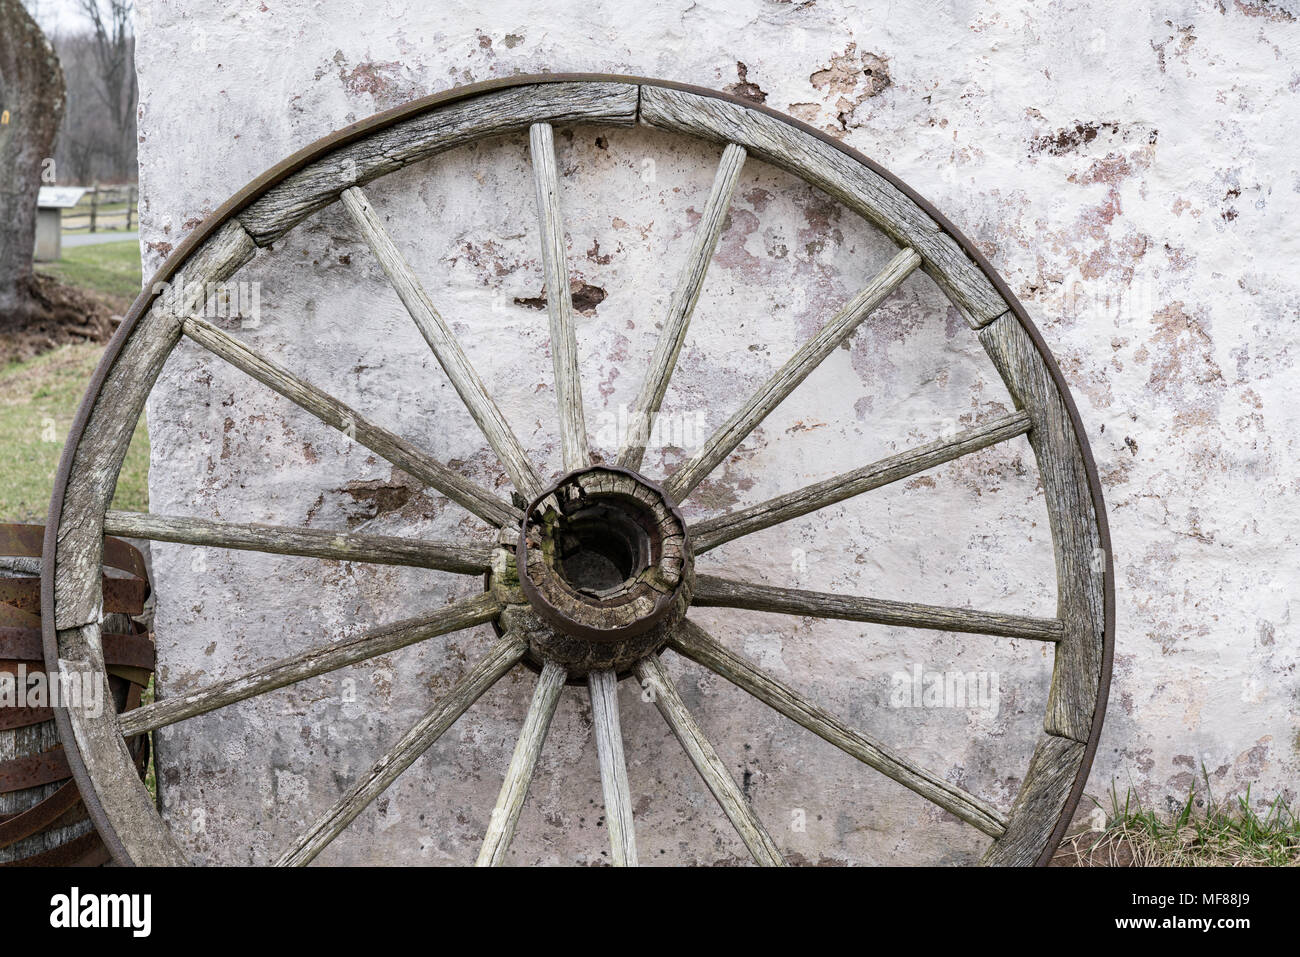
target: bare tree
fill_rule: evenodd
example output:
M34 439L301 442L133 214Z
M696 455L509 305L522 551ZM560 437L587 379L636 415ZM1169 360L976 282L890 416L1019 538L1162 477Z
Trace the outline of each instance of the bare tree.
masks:
M19 0L0 0L0 327L24 324L32 299L32 268L38 193L44 169L48 168L65 101L65 86L61 67L50 43Z
M91 40L95 63L95 90L114 132L110 148L116 165L125 166L125 156L134 138L134 114L137 97L136 75L134 68L134 40L131 21L133 0L79 0L80 9L89 20L92 28Z
M119 128L102 105L102 85L94 34L87 32L66 32L50 37L63 68L67 87L67 103L55 153L60 183L90 184L94 182L122 182L135 180L137 152L135 116L133 111L124 117L126 129Z

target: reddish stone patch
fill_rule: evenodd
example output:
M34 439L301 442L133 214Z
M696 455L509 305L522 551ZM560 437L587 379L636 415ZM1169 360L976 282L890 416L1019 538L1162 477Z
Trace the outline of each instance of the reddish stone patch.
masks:
M843 55L832 56L828 66L811 74L809 80L814 87L827 92L844 95L857 94L856 103L877 95L893 84L887 58L865 51L857 52L856 43L850 42ZM861 84L865 89L859 90Z
M826 128L834 135L839 135L860 124L854 120L855 113L862 104L885 91L893 84L886 57L867 51L858 51L856 43L850 41L843 54L832 56L827 66L810 74L809 81L813 87L837 98L833 106L836 116L836 124ZM809 117L799 116L810 121Z
M585 315L594 315L597 306L607 297L607 291L603 288L592 285L580 280L573 280L571 284L571 298L575 311ZM544 291L541 295L534 297L515 297L513 301L517 305L538 310L545 309L547 305L547 298Z
M1031 153L1046 153L1057 156L1077 151L1083 146L1094 141L1103 129L1118 134L1120 127L1117 121L1098 122L1076 123L1073 128L1065 128L1052 133L1037 137L1031 141Z
M759 103L764 103L768 95L755 83L748 81L748 67L744 62L736 61L738 81L725 87L724 92Z
M411 500L418 487L414 480L395 470L393 476L388 480L352 481L332 492L349 496L358 507L356 515L349 515L347 522L350 528L384 514L399 511Z

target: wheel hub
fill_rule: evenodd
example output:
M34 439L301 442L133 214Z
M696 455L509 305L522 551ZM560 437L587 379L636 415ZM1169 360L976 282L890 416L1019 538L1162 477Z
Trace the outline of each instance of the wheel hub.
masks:
M693 560L684 520L664 491L635 472L611 466L597 466L566 474L529 505L512 554L504 547L490 579L502 585L519 585L515 598L501 615L500 627L521 629L528 637L532 657L537 661L554 660L578 678L597 668L625 669L640 658L658 651L689 606L694 584Z

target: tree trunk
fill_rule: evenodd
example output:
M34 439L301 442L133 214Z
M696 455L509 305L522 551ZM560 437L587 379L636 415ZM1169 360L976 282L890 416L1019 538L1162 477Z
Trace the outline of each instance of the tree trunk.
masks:
M22 327L30 307L38 191L47 162L52 163L53 147L65 103L65 86L62 71L52 46L18 0L0 0L0 172L0 272L0 328Z

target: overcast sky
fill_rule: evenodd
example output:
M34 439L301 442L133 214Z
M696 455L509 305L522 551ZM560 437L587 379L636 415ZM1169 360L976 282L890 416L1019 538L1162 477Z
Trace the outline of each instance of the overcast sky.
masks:
M74 32L89 29L89 20L81 11L81 0L23 0L25 5L33 14L38 23L47 34Z

